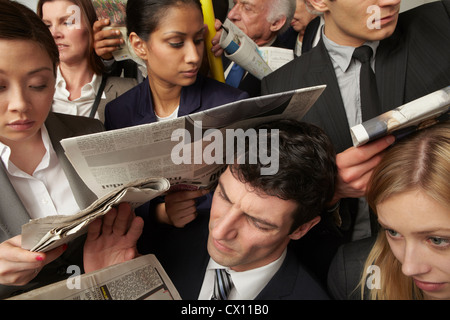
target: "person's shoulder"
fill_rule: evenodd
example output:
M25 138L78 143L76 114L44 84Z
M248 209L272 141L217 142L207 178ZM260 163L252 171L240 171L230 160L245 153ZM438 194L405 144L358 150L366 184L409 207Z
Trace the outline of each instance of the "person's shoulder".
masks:
M99 120L94 118L65 114L62 113L50 112L47 121L58 121L78 135L91 133L103 131L104 127L103 123Z
M107 80L107 85L110 84L112 84L127 87L132 88L138 85L138 83L137 79L128 77L123 77L109 76Z
M450 0L442 0L424 4L403 12L399 15L399 19L398 24L401 25L407 24L410 25L420 24L421 25L425 23L427 24L434 23L449 23L450 11Z
M233 100L237 100L244 99L249 97L248 93L237 88L235 88L227 84L212 78L199 75L197 80L197 84L200 85L204 94L213 95L211 96L217 95L229 97Z
M129 87L130 88L116 98L107 103L107 107L111 105L119 105L121 106L130 104L130 102L137 98L141 96L141 94L148 86L148 80L145 80L138 84L137 80L133 86L133 78L119 78L120 80L114 79L111 81L116 81L122 85ZM117 78L119 77L112 77Z

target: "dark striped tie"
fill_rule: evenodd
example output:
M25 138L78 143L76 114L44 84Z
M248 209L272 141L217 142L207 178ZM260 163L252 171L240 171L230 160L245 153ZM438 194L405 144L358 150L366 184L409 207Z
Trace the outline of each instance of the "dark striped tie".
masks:
M371 67L370 63L373 52L372 48L364 44L363 46L356 48L352 56L361 62L360 81L361 110L362 112L362 121L366 121L376 116L380 113L380 103L377 88L376 80L375 75Z
M215 279L214 290L212 299L215 300L227 300L229 294L232 288L232 283L231 276L227 273L225 269L215 269Z

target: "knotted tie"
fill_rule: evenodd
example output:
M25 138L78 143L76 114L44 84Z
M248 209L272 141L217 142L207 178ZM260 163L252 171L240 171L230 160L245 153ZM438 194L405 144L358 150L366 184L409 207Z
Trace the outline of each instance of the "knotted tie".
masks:
M233 285L232 283L231 276L227 273L225 269L215 269L215 279L214 290L212 299L215 300L227 300L227 298L231 290Z
M360 90L361 104L362 120L365 121L370 119L376 116L380 113L380 105L376 82L375 75L371 67L370 61L373 54L372 48L364 44L363 46L356 48L352 56L361 62L360 81Z
M238 87L242 78L244 74L245 70L237 64L235 63L234 63L226 79L226 83L236 88Z

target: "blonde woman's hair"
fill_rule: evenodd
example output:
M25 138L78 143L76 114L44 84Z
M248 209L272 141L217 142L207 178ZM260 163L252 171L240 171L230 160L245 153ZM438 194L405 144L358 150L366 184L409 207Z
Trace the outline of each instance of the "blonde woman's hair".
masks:
M387 151L381 162L374 171L368 188L367 199L370 206L375 213L377 205L381 203L394 195L414 190L420 190L440 204L450 209L450 122L446 121L421 130L399 142ZM367 276L365 272L372 264L378 266L381 274L379 289L372 289L368 294L369 299L376 300L400 300L423 299L423 294L415 285L412 279L404 275L401 270L401 264L394 256L387 241L385 232L380 231L373 247L366 261L359 286L362 299L365 294Z

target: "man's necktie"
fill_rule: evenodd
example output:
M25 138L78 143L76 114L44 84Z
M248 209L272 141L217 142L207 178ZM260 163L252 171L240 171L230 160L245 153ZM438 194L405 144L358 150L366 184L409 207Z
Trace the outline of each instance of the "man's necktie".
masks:
M233 285L232 283L231 276L227 273L225 269L215 269L215 277L214 290L212 299L215 300L227 300L229 294Z
M235 63L234 63L226 79L226 83L236 88L238 87L242 78L244 74L245 70L237 64Z
M372 48L364 44L363 46L356 48L352 56L361 62L360 81L361 110L362 114L362 120L365 121L370 119L380 114L380 105L376 82L375 75L371 67L370 61L373 54Z

